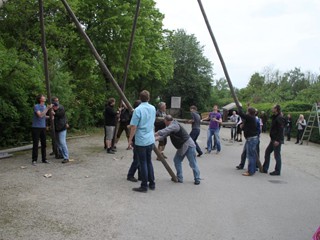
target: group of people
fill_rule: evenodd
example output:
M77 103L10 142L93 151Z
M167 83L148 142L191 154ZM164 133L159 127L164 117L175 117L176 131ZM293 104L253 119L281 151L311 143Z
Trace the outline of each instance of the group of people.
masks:
M109 98L104 111L105 123L105 134L104 141L106 152L113 155L116 151L116 144L125 130L128 143L128 149L133 149L133 160L127 175L127 180L134 182L141 180L141 185L133 190L139 192L144 192L155 189L154 171L151 159L152 151L155 146L155 141L159 142L158 149L165 159L164 150L167 143L166 137L170 137L172 144L177 150L173 159L178 182L183 183L182 162L186 156L193 172L195 185L199 185L201 178L196 156L200 157L203 153L196 140L200 134L200 127L201 121L209 121L209 126L207 132L207 155L215 148L217 155L221 150L221 146L219 133L222 120L222 117L218 110L218 106L214 104L213 111L208 116L202 119L195 105L190 107L191 119L187 122L192 124L190 135L183 126L166 113L166 106L165 102L160 102L157 111L153 105L149 104L150 94L145 90L140 93L139 98L134 104L134 110L131 114L124 104L115 110L115 98ZM34 112L32 124L32 137L33 141L32 164L36 166L38 155L38 144L40 139L41 143L42 163L49 163L46 158L46 119L52 119L54 124L55 141L59 154L63 159L62 163L66 163L70 160L66 142L67 120L64 108L56 97L52 99L52 104L45 106L46 98L42 94L36 97L37 103L34 107ZM239 108L239 116L234 111L231 120L240 124L246 140L238 169L244 169L245 159L248 159L248 171L242 174L249 177L255 174L259 161L259 136L263 130L261 120L257 115L257 110L249 106L246 114ZM260 167L261 172L268 173L271 153L274 152L276 162L275 169L270 175L281 175L281 145L283 144L284 128L292 125L290 116L285 120L282 115L279 104L272 107L272 120L270 128L270 142L265 151L264 162ZM306 124L302 114L297 123L302 128ZM235 139L237 133L236 129L231 128L231 138ZM119 121L119 128L116 135L115 128ZM133 176L138 170L138 180ZM214 137L214 145L212 139Z
M137 179L134 178L134 173L138 170L138 176L141 181L140 187L133 188L132 190L138 192L146 192L149 190L155 190L155 181L153 165L151 159L152 151L155 146L155 141L163 142L166 137L170 137L172 144L177 150L173 160L175 165L178 182L183 183L182 164L184 157L187 157L190 166L193 171L194 177L194 185L200 185L200 173L195 155L196 145L190 136L182 126L169 115L164 112L160 115L163 120L164 126L157 126L157 131L154 130L156 121L157 113L155 108L153 105L149 104L150 94L147 90L143 90L140 94L139 99L142 102L134 109L129 127L130 129L130 133L128 141L128 148L133 148L133 161L128 172L127 180L137 182ZM159 110L162 111L165 109L163 103L159 103ZM164 144L159 144L160 150L164 150Z
M56 97L52 98L51 104L45 106L46 98L44 95L38 95L36 98L36 103L33 108L32 129L32 138L33 142L32 155L32 165L36 166L38 159L38 145L40 139L41 147L41 151L42 163L50 164L46 157L46 123L49 119L51 126L52 131L53 145L53 152L56 152L56 158L60 158L63 159L62 163L69 163L69 154L67 145L66 141L66 137L68 125L67 119L64 107L59 103L59 99Z
M299 117L296 122L297 132L297 136L295 144L299 144L301 145L303 144L302 137L307 123L305 119L303 114L300 114ZM289 141L291 140L291 133L293 126L293 120L291 114L288 114L286 118L285 117L286 125L284 129L284 135L288 136L286 140Z

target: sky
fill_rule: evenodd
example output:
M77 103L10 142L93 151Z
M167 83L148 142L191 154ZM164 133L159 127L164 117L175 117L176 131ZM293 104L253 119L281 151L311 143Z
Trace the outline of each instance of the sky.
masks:
M205 10L214 35L222 55L232 82L237 89L246 87L252 75L256 72L263 73L266 69L273 70L278 70L282 73L292 70L296 67L300 68L302 72L309 72L319 74L320 70L320 0L227 0L223 1L213 0L201 0L202 4ZM155 0L158 8L165 16L164 27L171 30L183 29L189 34L194 34L204 49L204 54L213 64L214 78L219 79L225 76L215 49L205 23L197 0Z

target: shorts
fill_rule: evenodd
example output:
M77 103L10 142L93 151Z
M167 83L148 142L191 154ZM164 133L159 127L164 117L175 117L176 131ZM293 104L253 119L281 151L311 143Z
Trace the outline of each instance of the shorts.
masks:
M106 133L105 131L106 136L106 140L112 140L114 138L115 126L106 126L105 129Z

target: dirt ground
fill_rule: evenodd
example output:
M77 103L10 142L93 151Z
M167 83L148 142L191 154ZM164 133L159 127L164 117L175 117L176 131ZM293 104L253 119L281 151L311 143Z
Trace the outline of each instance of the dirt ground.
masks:
M65 164L49 155L48 159L52 164L38 163L37 167L31 165L31 150L15 153L13 157L0 160L0 240L37 239L181 239L270 239L311 239L312 233L319 225L320 155L319 145L312 144L296 145L293 140L284 144L282 149L283 163L282 177L274 178L265 174L258 173L249 179L241 176L240 172L234 169L239 162L239 158L244 143L229 142L230 128L221 128L222 150L220 154L203 155L198 160L203 180L200 186L193 185L193 178L188 164L184 163L185 182L181 184L171 182L168 174L159 161L154 161L157 187L155 191L144 194L132 192L131 187L137 187L139 183L131 183L126 180L126 175L132 159L132 151L126 149L126 142L123 138L118 145L118 152L114 155L107 154L103 148L103 132L83 138L67 140L72 162ZM285 185L288 196L301 192L304 198L294 197L297 202L289 203L285 196L278 201L286 203L284 207L275 208L262 214L252 215L243 210L251 198L259 198L254 212L259 212L262 206L269 206L272 192L281 194ZM301 206L301 210L306 216L288 223L282 219L280 223L275 223L270 212L275 211L280 212L288 207L284 214L292 214L293 208L297 208L295 214L300 213L300 202L308 203L305 207ZM252 195L248 189L257 187L258 183L270 191L267 195L259 194ZM175 172L171 159L175 152L169 140L166 150L169 163ZM261 157L269 141L268 134L261 134ZM206 142L206 127L202 125L202 131L199 140L200 146L204 149ZM248 226L253 221L260 224L253 229L252 235L248 235ZM270 185L270 181L287 184ZM274 160L272 160L270 172L274 166ZM187 130L190 131L190 125L186 125ZM48 145L47 153L52 149ZM240 200L234 202L235 198Z

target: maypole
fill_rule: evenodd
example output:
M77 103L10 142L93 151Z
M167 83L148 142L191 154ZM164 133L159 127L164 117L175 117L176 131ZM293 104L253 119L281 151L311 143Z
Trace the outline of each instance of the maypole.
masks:
M115 88L119 95L130 111L134 111L130 103L116 81L106 65L103 61L101 57L98 53L92 42L83 29L82 26L66 1L67 0L61 0L71 18L75 24L78 30L82 36L85 40L91 50L92 53L95 57L102 71ZM164 158L160 151L156 148L153 148L154 151L170 175L172 179L176 182L178 182L176 175L174 173Z

